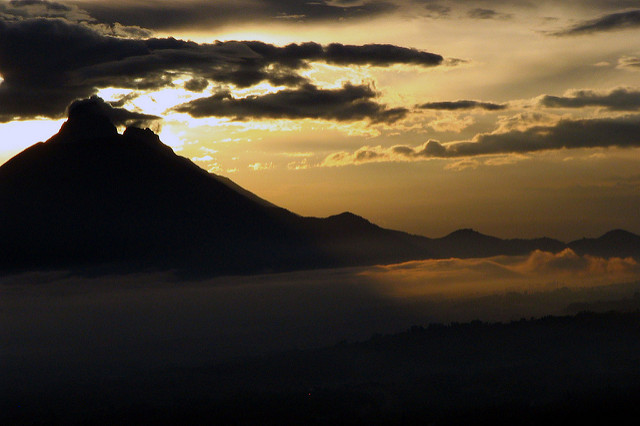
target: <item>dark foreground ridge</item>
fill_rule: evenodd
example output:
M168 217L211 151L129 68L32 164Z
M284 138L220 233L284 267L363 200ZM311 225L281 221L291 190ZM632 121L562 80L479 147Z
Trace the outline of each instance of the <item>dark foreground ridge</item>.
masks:
M512 425L516 424L581 425L628 424L640 414L640 372L638 368L640 348L640 311L625 313L580 313L575 316L549 317L505 323L476 322L415 326L403 333L375 336L365 342L345 343L321 349L289 352L235 360L196 368L164 367L122 376L105 375L93 382L72 381L52 387L32 386L11 376L7 384L14 390L0 401L0 419L10 424L355 424Z
M58 134L25 150L0 167L0 273L37 269L71 269L98 272L160 270L174 270L204 275L265 272L389 263L417 259L451 257L480 257L522 254L538 249L555 252L570 247L581 253L609 256L634 256L640 254L640 237L624 231L611 232L598 239L577 241L568 245L553 239L504 240L467 230L457 231L443 238L433 239L381 228L354 214L346 213L322 219L302 217L269 203L225 178L208 173L187 159L177 155L150 130L130 127L121 135L101 108L89 100L76 103Z

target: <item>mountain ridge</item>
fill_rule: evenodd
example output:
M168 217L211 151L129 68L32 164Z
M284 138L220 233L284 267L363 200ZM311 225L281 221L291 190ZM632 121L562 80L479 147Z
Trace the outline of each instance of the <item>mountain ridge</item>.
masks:
M550 238L505 240L463 228L440 238L431 238L383 228L353 213L345 212L325 218L303 217L270 203L224 177L208 173L189 160L176 154L149 129L129 127L120 135L110 119L89 102L77 104L58 133L45 142L36 143L0 166L0 256L0 272L36 269L92 267L98 265L112 265L132 270L149 269L178 270L206 274L249 273L391 263L428 258L473 257L526 254L533 250L560 251L568 247L581 254L638 256L640 237L626 231L614 230L598 238L565 243Z

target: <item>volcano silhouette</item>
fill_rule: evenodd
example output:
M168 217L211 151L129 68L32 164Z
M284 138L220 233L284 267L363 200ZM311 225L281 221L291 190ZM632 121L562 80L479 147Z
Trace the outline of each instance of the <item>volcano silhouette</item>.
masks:
M261 199L225 178L206 172L187 159L177 155L149 129L128 128L121 136L108 118L88 102L73 108L58 134L23 151L0 168L0 267L5 270L44 268L90 267L102 265L132 269L189 269L217 273L272 271L335 266L404 259L416 255L414 244L401 241L405 234L384 230L350 213L324 219L304 218ZM425 247L418 248L421 256L429 255Z
M68 119L56 135L25 150L0 167L0 271L11 272L36 269L103 268L118 270L175 270L200 274L246 273L374 264L443 256L478 257L500 254L523 254L537 248L558 252L567 246L563 243L552 239L527 240L503 240L469 231L459 231L441 239L434 239L383 229L352 213L344 213L323 219L303 217L269 203L225 178L206 172L187 159L177 155L150 130L130 127L121 135L105 113L85 102L70 110ZM637 245L638 236L624 233L626 247Z

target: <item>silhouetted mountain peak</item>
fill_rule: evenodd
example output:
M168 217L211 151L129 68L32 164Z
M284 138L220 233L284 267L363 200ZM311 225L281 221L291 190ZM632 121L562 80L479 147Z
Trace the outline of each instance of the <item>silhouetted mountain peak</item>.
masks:
M366 219L353 213L349 212L344 212L339 214L327 217L326 220L330 223L340 226L345 227L365 228L378 227Z
M158 135L148 128L144 129L139 128L135 127L129 127L124 131L123 136L128 138L135 139L146 143L151 144L161 143Z
M624 240L639 239L640 237L637 235L622 229L616 229L608 232L604 234L597 239L602 240Z
M160 141L158 136L149 129L141 130L146 126L145 124L159 119L159 117L115 107L97 96L93 96L88 99L77 100L68 107L68 119L62 126L59 132L47 141L53 143L68 143L94 141L116 140L119 135L116 126L127 126L128 139L137 141L149 146L161 146L166 148Z
M122 136L128 142L134 143L139 146L143 146L158 152L166 156L168 155L182 159L183 157L176 156L172 149L161 141L158 135L148 128L144 129L133 127L127 127Z
M487 237L474 229L468 228L464 228L452 232L443 238L451 239L470 238L476 238Z
M621 229L614 229L597 238L585 238L568 243L569 247L579 254L589 254L606 257L618 256L616 257L635 256L640 255L640 236Z
M367 220L362 217L350 212L346 211L339 214L330 216L329 218L332 218L340 220L349 220L364 221L368 222Z
M86 102L72 105L69 109L68 119L62 126L58 134L54 136L51 140L55 142L71 142L83 140L100 139L113 137L118 134L115 126L107 115L101 109L98 104Z

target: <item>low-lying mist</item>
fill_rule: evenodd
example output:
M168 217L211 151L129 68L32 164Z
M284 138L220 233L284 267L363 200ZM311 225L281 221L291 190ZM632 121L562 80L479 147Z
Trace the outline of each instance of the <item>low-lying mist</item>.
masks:
M498 256L490 258L468 259L434 259L374 267L360 273L382 284L382 290L397 297L436 296L444 297L465 298L499 292L536 292L552 290L562 287L579 288L599 286L627 281L632 281L640 277L640 264L632 258L603 258L586 255L580 256L570 249L566 249L559 253L553 253L537 250L526 256Z
M560 253L533 252L529 256L468 259L426 260L393 265L248 276L221 277L197 281L181 281L167 273L93 277L80 277L63 272L26 274L4 277L0 286L0 334L1 374L17 387L39 385L66 380L72 382L93 379L95 375L118 375L173 365L196 366L240 356L249 356L275 351L331 345L343 340L362 340L376 333L400 332L415 324L474 320L507 321L524 317L571 313L573 307L625 299L639 302L640 266L634 259L606 259L577 255L568 249Z

